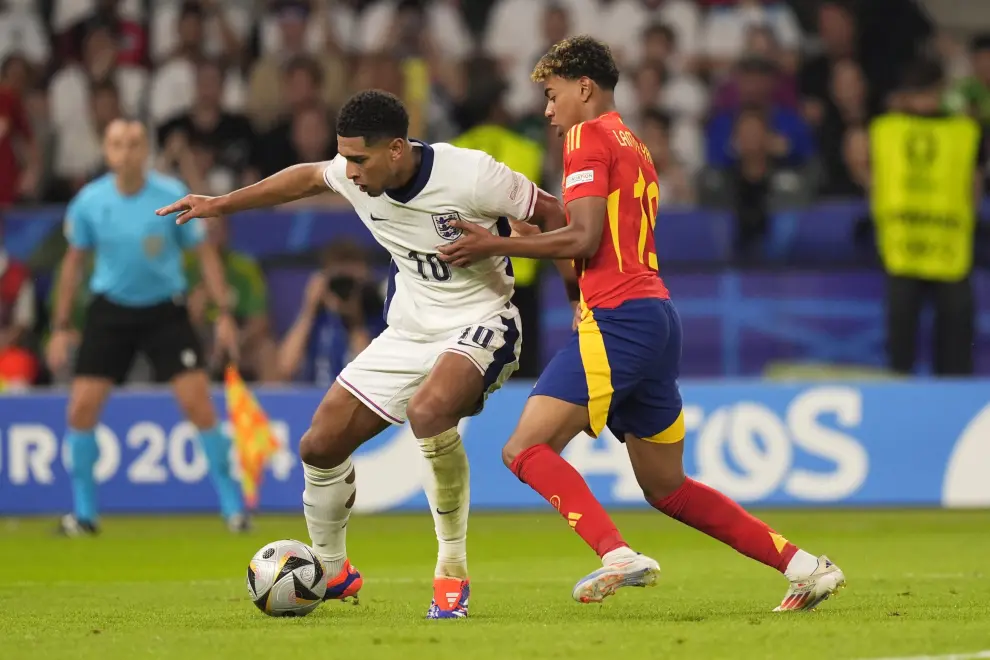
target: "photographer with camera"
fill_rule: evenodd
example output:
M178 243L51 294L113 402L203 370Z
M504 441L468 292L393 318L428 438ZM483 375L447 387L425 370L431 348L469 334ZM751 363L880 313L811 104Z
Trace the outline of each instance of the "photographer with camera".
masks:
M281 379L308 383L327 389L346 364L365 348L385 327L383 316L384 303L378 288L371 279L370 268L363 248L350 242L339 242L330 246L324 253L324 269L312 275L307 285L299 314L278 349L278 368Z

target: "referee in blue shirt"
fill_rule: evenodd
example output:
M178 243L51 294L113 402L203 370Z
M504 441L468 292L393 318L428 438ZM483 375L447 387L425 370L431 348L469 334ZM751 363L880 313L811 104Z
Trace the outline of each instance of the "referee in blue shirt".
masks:
M180 181L144 170L150 152L145 128L137 121L117 120L110 124L104 137L104 153L110 172L86 185L68 205L65 230L69 245L58 282L58 304L53 317L53 333L48 348L48 362L53 371L66 365L74 337L70 324L72 302L85 252L94 251L95 263L90 285L93 295L78 349L68 408L68 442L71 454L74 513L61 518L60 531L71 536L97 532L98 510L94 470L99 454L95 431L104 404L114 385L124 381L138 352L143 352L151 362L157 382L171 382L179 406L198 430L213 482L219 494L221 512L232 531L243 531L247 526L239 485L230 475L229 441L221 432L213 406L201 348L185 307L184 249L197 248L208 293L222 311L216 329L218 346L236 359L237 330L228 305L224 273L217 252L204 241L204 227L199 221L180 226L160 220L154 211L188 192Z

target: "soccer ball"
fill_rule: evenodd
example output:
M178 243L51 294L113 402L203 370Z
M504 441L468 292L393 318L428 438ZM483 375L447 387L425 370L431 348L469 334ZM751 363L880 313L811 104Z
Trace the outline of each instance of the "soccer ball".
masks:
M266 615L278 617L295 617L307 615L321 603L326 590L326 577L323 563L312 548L306 544L295 540L280 540L265 545L254 555L247 569L247 587L252 602Z

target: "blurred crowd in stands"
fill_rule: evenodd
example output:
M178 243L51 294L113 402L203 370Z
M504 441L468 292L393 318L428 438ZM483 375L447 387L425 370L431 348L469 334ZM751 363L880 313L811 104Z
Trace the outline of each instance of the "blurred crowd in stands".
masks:
M662 205L735 208L741 246L762 240L776 197L804 204L826 196L863 197L869 175L868 121L897 103L897 84L904 65L923 55L940 57L947 74L945 111L970 113L990 123L990 34L950 35L941 32L917 0L189 0L0 0L0 207L63 203L103 169L99 140L104 127L118 115L144 119L153 138L154 167L183 179L195 193L221 194L298 162L330 159L335 153L334 112L351 92L375 86L403 97L411 113L412 136L482 149L558 193L562 148L544 121L542 89L528 78L533 65L550 44L572 34L589 33L610 44L622 70L616 100L623 117L650 149L662 180ZM334 370L304 357L310 345L342 357L360 348L364 336L352 336L375 301L359 251L339 248L314 279L296 325L280 343L267 328L264 274L247 254L228 267L245 336L259 360L255 375L266 380L323 379ZM3 252L0 237L0 354L36 324L32 277ZM201 302L195 263L190 263L193 314L206 325L210 312ZM228 226L211 227L213 240L224 243ZM316 203L339 204L329 193ZM341 322L326 322L326 310Z

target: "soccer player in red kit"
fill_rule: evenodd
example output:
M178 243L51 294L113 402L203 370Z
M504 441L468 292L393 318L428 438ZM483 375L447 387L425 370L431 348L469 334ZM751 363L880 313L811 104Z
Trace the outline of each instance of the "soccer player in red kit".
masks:
M684 475L682 462L685 428L678 384L682 336L680 320L659 273L653 233L658 207L659 183L650 153L622 121L614 106L613 93L619 74L607 45L582 35L555 44L534 68L533 79L545 85L546 115L565 137L563 195L568 223L562 228L543 227L543 233L501 238L468 223L457 224L464 236L439 250L457 267L493 255L574 260L580 292L576 330L570 342L551 360L533 390L516 429L503 450L503 460L516 476L543 496L600 557L604 566L577 582L572 597L581 602L598 602L625 586L649 586L655 583L660 571L657 561L631 550L580 474L559 455L568 442L584 429L596 437L606 425L626 447L638 482L652 507L723 542L743 554L782 572L791 584L777 611L813 609L846 581L836 564L801 550L724 495Z

